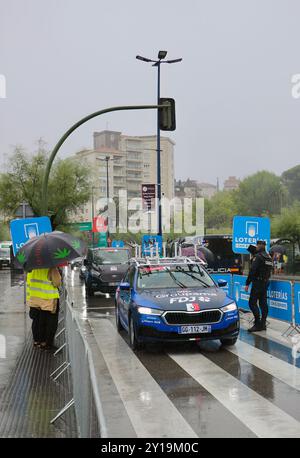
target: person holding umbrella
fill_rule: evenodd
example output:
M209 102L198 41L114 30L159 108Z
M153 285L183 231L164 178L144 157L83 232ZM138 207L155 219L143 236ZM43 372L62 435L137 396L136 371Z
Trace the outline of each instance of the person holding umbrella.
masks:
M34 269L27 274L26 279L26 292L27 304L29 305L30 309L29 315L32 320L32 329L34 345L44 349L52 349L54 337L57 329L58 318L59 288L61 285L61 276L57 267L51 267L53 268L38 269Z
M17 254L16 259L18 263L27 273L27 303L30 307L30 315L33 320L32 327L34 342L35 345L39 345L45 348L52 348L54 336L57 328L58 316L59 288L61 284L61 276L57 267L76 258L84 256L86 252L86 246L84 242L68 234L58 231L50 232L31 239L21 248Z

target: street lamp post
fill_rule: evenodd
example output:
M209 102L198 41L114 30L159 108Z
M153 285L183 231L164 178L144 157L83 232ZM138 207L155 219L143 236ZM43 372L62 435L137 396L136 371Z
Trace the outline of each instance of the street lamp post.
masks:
M158 208L158 235L162 235L162 219L161 196L161 160L160 137L160 122L159 113L157 113L157 186ZM182 58L175 59L169 60L165 60L167 53L167 51L159 51L157 60L150 59L142 56L137 55L136 59L149 63L149 62L153 62L152 66L157 67L158 71L157 86L157 102L159 105L160 95L160 67L161 63L167 63L169 64L181 62Z

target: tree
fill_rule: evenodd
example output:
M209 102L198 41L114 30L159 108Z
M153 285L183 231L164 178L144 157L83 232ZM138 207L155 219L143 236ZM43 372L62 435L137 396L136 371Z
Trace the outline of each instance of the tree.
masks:
M300 165L298 165L294 167L289 169L284 172L283 172L281 176L282 182L286 187L288 189L290 201L292 202L296 200L300 200Z
M294 242L300 242L300 202L294 202L293 206L283 209L280 215L275 216L272 220L271 229L272 227L272 237L285 238L290 239Z
M41 193L44 173L48 158L48 154L43 144L39 143L38 151L32 156L28 155L22 147L16 147L9 161L9 171L0 175L0 209L6 218L10 218L14 216L16 210L22 201L26 201L32 208L36 216L42 216ZM72 212L89 200L91 187L89 178L90 172L88 168L79 162L68 159L63 160L57 160L53 165L48 187L49 201L48 207L54 229L57 225L62 225L68 223L68 213Z
M226 228L231 227L232 223L232 217L236 214L237 210L235 199L234 194L235 196L235 191L223 191L216 194L209 200L205 198L205 227L210 228L219 228L223 227Z
M238 212L242 215L257 216L262 216L279 214L283 205L287 199L287 192L281 182L280 178L273 173L266 171L260 171L246 178L241 182L235 195L235 199Z

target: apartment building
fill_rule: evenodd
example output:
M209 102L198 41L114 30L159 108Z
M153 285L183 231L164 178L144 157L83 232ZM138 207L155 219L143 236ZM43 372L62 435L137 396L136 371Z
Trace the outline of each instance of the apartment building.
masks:
M94 189L93 196L95 214L99 210L97 207L97 201L101 198L105 198L107 191L107 171L108 173L108 188L110 197L119 197L119 190L126 190L129 199L137 197L141 197L141 188L142 184L157 182L157 169L156 136L132 136L124 135L120 132L106 130L101 132L94 132L93 139L93 149L80 151L74 155L74 159L82 161L89 166L92 174L92 180ZM174 147L175 143L167 137L161 137L161 169L162 195L170 199L174 198ZM92 203L89 203L77 212L73 219L77 221L84 221L91 218L92 214Z

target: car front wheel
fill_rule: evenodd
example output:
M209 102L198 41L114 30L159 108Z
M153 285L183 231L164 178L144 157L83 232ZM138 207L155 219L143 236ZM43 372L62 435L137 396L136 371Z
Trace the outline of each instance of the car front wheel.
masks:
M116 318L116 325L118 332L121 332L123 329L123 327L120 320L120 317L118 305L116 304L115 314Z
M233 337L235 338L221 339L220 340L222 345L225 346L231 346L235 345L238 339L238 337Z
M142 344L138 342L135 328L132 316L130 316L129 319L129 332L130 346L134 351L142 348Z

